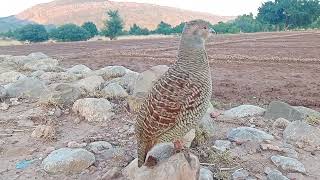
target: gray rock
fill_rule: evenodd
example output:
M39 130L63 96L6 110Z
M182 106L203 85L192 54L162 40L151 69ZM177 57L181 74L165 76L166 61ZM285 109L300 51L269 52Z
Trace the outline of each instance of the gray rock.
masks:
M266 110L263 108L257 106L251 105L240 105L240 106L233 108L224 112L223 116L224 116L228 118L240 118L254 116L262 116Z
M299 161L293 158L282 156L276 155L271 157L272 162L278 167L282 168L285 171L291 172L295 172L306 173L306 171L304 165Z
M0 101L6 97L7 96L7 92L5 88L4 87L0 85Z
M104 79L100 76L90 76L86 78L80 80L75 83L76 86L80 87L89 93L92 93L96 91L97 90L99 90L104 82Z
M219 151L223 152L229 149L230 149L231 145L231 142L227 140L216 140L214 144L213 148Z
M43 82L37 79L33 78L27 78L29 77L18 80L18 81L11 84L7 87L6 86L7 93L9 97L22 97L39 98L41 94L45 92L47 89L47 88Z
M199 179L200 180L213 180L213 175L212 171L208 170L210 169L204 168L200 168Z
M104 98L117 99L123 99L127 97L128 97L128 93L118 84L114 83L111 83L106 86L106 87L101 90L101 93Z
M97 142L93 142L88 145L87 149L95 154L99 154L108 153L110 152L112 155L113 151L113 146L109 143L105 141L95 141Z
M40 98L40 102L43 104L48 104L62 106L67 106L71 105L82 96L83 92L84 91L79 88L69 84L65 84L61 83L63 84L56 84L49 88L48 92L41 95Z
M46 58L44 59L35 59L31 60L23 65L23 67L22 67L24 70L33 71L41 70L46 71L56 71L60 69L58 66L58 60L50 58Z
M81 172L90 166L95 162L95 158L94 154L91 153L84 149L78 148L80 149L62 148L52 152L43 160L42 165L45 171L49 173L79 173Z
M67 83L75 81L79 79L79 77L72 73L64 72L46 72L42 74L38 77L38 78L43 81L49 84L57 82L62 83L62 82Z
M305 119L305 115L297 110L293 107L286 103L278 101L272 101L269 105L266 112L264 117L267 119L271 119L284 118L290 121L294 121L301 120Z
M272 126L274 127L272 128L278 128L285 129L290 123L291 122L284 118L279 118L277 119L276 119Z
M47 55L41 52L35 52L30 54L26 57L37 60L41 59L45 59L49 58Z
M213 119L212 119L210 114L214 111L215 111L215 110L212 104L210 103L209 102L209 106L205 114L202 118L199 123L199 127L207 132L208 134L213 135L215 132L216 131L216 127L215 127Z
M24 74L14 71L10 71L0 74L0 84L12 83L18 81L20 79L22 79L26 77Z
M92 70L88 67L84 65L80 64L81 65L76 65L71 68L67 69L67 72L70 73L78 74L82 74L84 75L92 72Z
M295 145L302 146L306 145L309 146L316 147L320 146L320 130L317 128L313 126L307 124L306 122L302 121L294 121L296 122L291 122L284 131L283 134L283 136L286 142Z
M267 173L267 180L288 180L290 179L285 176L279 171L275 169L272 169L268 167L265 170L266 175Z
M88 121L90 122L95 121L105 121L110 120L111 116L115 115L114 114L112 111L112 107L109 101L105 99L101 98L86 98L84 99L80 99L76 101L73 105L73 111L83 117Z
M122 77L119 77L111 80L106 83L106 86L111 83L116 83L123 87L129 94L132 94L133 92L134 86L139 76L139 73L129 70L128 70L126 74Z
M301 106L295 106L294 108L297 110L301 113L305 115L306 116L315 116L320 117L320 112L316 111L312 109Z
M101 76L106 80L110 80L111 78L115 78L124 76L127 73L128 69L122 66L109 66L105 67L101 69L97 70L90 74L94 74L100 76Z
M31 77L38 78L43 74L46 72L42 70L38 70L33 72L30 74Z
M242 180L246 179L249 175L249 172L247 170L243 169L239 169L235 171L232 175L232 179L235 180Z
M273 140L273 136L265 132L255 128L247 127L239 127L233 129L228 132L227 136L230 141L234 141L240 143L248 141L254 141L261 142L264 140Z

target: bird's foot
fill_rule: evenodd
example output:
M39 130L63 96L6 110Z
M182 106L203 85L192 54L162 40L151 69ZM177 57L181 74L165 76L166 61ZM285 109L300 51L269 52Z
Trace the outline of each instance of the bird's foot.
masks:
M190 152L189 148L185 147L184 142L183 144L183 140L179 140L181 139L177 140L173 142L175 151L176 153L180 153L180 152L184 154L184 156L188 163L191 168L191 159Z

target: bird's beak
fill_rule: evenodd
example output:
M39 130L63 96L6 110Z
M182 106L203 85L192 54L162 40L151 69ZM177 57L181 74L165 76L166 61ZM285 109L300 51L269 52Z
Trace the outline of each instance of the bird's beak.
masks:
M217 33L213 28L210 28L210 33L214 34L218 34Z

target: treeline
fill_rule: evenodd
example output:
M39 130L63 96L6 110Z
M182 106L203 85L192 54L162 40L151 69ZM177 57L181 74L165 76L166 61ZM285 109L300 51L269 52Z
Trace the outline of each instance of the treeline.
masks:
M238 33L242 32L246 33L268 31L278 31L292 29L299 29L320 28L320 7L319 0L277 0L265 2L258 10L258 14L255 18L252 13L239 16L234 20L227 22L219 22L218 24L210 25L219 33ZM108 11L107 14L109 18L104 21L104 27L99 31L94 23L90 22L86 22L81 27L74 24L66 24L59 27L47 30L44 26L36 24L30 24L16 30L2 34L2 36L16 39L22 41L40 42L52 39L59 41L80 41L87 40L97 35L100 35L108 37L112 40L122 35L138 35L161 34L168 35L181 33L184 27L184 23L174 26L162 21L158 24L156 29L152 30L133 24L128 31L124 30L124 22L117 10L115 11Z

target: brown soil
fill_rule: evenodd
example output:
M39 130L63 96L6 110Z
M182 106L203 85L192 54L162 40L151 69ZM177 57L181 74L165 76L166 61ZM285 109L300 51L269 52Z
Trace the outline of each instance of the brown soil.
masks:
M265 105L274 100L279 99L294 105L298 105L305 106L319 110L320 108L320 79L319 75L320 69L320 32L284 32L280 33L264 33L233 35L217 35L210 40L207 45L207 49L210 60L210 65L212 69L213 85L214 92L212 98L219 103L234 105L247 103ZM62 64L68 67L77 64L84 64L94 69L103 67L109 65L122 65L136 71L141 72L155 65L162 64L170 64L174 62L177 52L177 47L179 42L179 38L169 38L165 39L125 40L113 41L87 42L44 44L38 44L15 46L1 47L0 54L24 55L36 51L42 52L61 60Z

